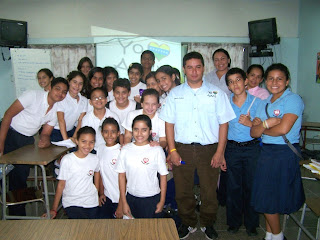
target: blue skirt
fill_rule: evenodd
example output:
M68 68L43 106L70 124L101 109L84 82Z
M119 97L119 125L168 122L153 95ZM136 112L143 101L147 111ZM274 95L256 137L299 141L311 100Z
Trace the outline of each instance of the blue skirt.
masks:
M300 159L296 155L287 145L269 144L263 144L261 151L261 154L258 160L253 184L251 204L256 211L261 213L276 214L274 213L289 214L298 211L305 201L305 197L301 177L299 162ZM295 148L300 151L299 144L294 144Z

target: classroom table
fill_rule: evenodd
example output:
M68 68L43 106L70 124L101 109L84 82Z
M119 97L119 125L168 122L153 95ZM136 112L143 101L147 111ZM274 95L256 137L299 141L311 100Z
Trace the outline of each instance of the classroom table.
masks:
M9 164L18 164L37 165L41 167L42 173L44 193L44 200L47 214L49 219L50 213L49 215L50 210L48 192L47 182L46 177L46 172L44 166L48 164L67 152L68 148L64 147L60 147L52 145L46 148L38 148L37 142L36 140L35 144L25 146L14 151L1 156L0 159L0 163L3 164L2 171L2 219L37 219L40 217L22 216L10 216L6 214L6 209L7 205L6 200L6 188L5 167ZM35 182L37 181L37 177L35 173Z
M318 122L303 122L301 126L302 143L302 149L305 149L306 144L307 140L307 131L320 131L320 123Z
M41 221L37 220L22 220L0 221L0 239L21 240L37 240L41 239L50 240L86 240L90 239L99 240L113 239L111 240L124 239L128 239L132 240L137 239L160 240L174 240L179 238L174 221L170 218L166 218L162 219L135 219L131 220L117 219L74 219L52 220L45 220Z

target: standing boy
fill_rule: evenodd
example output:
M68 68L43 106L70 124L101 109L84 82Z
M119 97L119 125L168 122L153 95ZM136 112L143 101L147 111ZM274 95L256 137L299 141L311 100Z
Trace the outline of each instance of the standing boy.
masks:
M231 105L237 117L229 122L228 138L225 155L227 166L227 200L226 204L227 208L227 224L229 225L228 232L232 233L236 233L242 224L242 215L244 215L244 223L248 236L257 236L256 226L257 228L259 225L259 216L250 205L251 192L253 177L257 160L260 152L259 139L253 139L250 135L250 130L252 126L252 120L255 116L257 107L261 101L259 98L253 96L246 92L245 87L247 83L246 74L242 69L236 68L231 68L226 74L226 83L228 87L232 92L231 97Z
M166 131L170 157L172 164L176 190L176 199L178 206L178 214L183 222L178 231L180 239L184 239L191 233L196 232L197 217L195 211L195 200L193 191L194 181L194 173L196 168L200 181L201 194L200 223L201 229L209 239L217 238L219 234L213 229L213 224L216 219L218 205L216 195L216 189L220 167L225 170L225 164L224 153L227 135L228 121L232 120L235 116L226 94L219 88L203 80L204 66L204 61L202 55L197 52L190 52L183 57L183 69L187 79L185 83L172 89L169 94L166 100L166 104L162 109L159 117L165 121Z

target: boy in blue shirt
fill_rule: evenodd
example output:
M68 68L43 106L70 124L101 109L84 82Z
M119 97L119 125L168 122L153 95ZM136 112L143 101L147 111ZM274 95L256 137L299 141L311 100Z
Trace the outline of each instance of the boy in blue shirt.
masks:
M232 233L236 233L242 224L242 213L244 216L244 223L248 235L253 236L257 235L256 227L260 226L258 213L254 211L250 205L251 191L252 184L256 163L260 153L259 140L251 137L250 132L252 125L251 119L255 118L256 110L261 100L253 96L246 92L245 87L247 83L246 74L242 69L236 68L231 68L226 74L226 83L228 87L232 92L230 99L231 105L237 117L230 121L228 131L227 144L225 153L225 157L227 166L227 224L229 225L228 232Z

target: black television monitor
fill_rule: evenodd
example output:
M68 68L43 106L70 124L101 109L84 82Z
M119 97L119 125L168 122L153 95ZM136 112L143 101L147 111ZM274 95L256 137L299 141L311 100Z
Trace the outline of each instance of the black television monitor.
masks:
M279 39L277 33L277 31L276 18L268 18L270 19L265 19L253 21L248 22L250 45L255 46L265 46L268 44L275 44L279 43Z
M21 21L4 19L0 19L0 46L3 47L27 47L27 22Z

